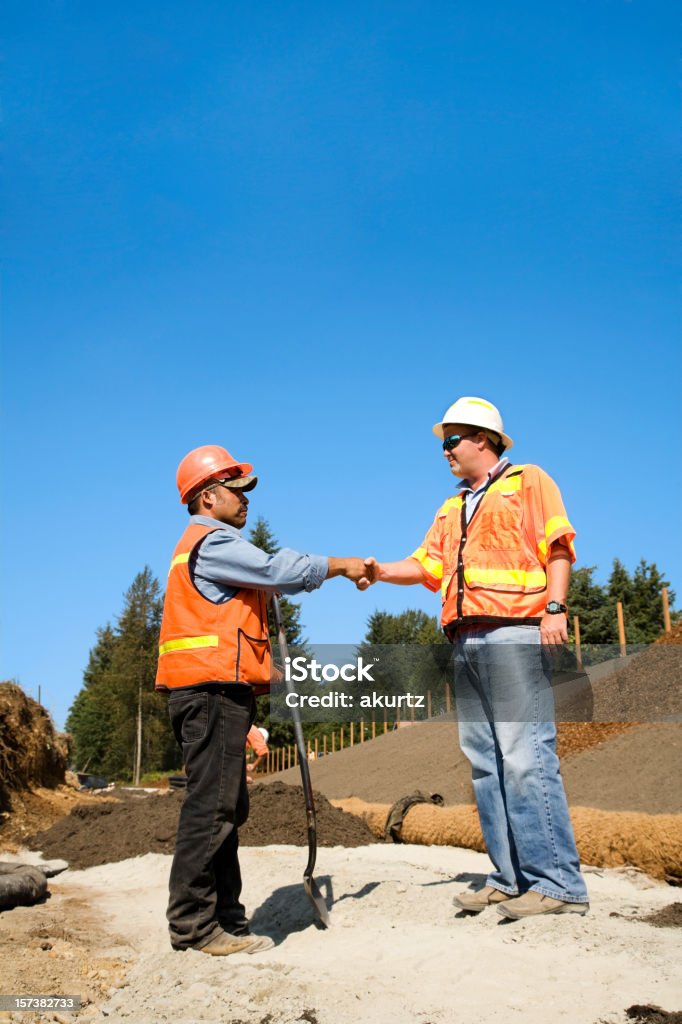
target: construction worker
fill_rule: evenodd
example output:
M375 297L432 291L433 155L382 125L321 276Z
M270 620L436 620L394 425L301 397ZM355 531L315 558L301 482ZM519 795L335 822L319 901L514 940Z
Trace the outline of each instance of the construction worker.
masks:
M247 734L246 741L246 745L247 751L252 750L255 755L254 759L246 764L247 776L247 783L253 782L253 776L257 771L260 765L267 757L269 750L267 743L269 736L267 729L252 725Z
M367 573L359 589L379 581L397 584L424 584L429 590L442 592L442 626L454 646L456 697L461 747L472 764L473 785L486 846L494 867L482 889L460 893L454 900L459 909L475 914L494 904L501 915L515 919L537 914L584 913L589 909L557 757L549 653L567 640L567 595L575 532L569 522L556 483L536 465L514 466L503 453L513 447L498 410L484 398L464 397L457 400L432 429L440 440L451 473L461 481L458 493L441 506L421 545L406 559L388 564L366 559Z
M188 782L181 812L169 885L170 895L167 913L171 943L176 950L196 949L218 957L240 951L254 953L273 945L269 938L250 935L244 908L240 901L241 879L238 857L238 827L248 816L245 753L246 736L255 714L255 695L270 689L271 659L266 607L271 592L290 594L315 590L327 579L341 575L357 582L365 572L360 558L332 558L282 549L275 555L267 554L241 537L239 530L246 524L250 492L258 483L250 464L237 462L222 446L207 445L193 450L181 460L176 476L181 499L191 518L175 549L170 566L161 627L156 688L169 694L169 716L182 753Z

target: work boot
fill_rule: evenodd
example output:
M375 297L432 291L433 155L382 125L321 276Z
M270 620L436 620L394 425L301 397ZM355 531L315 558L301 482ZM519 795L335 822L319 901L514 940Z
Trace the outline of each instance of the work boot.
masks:
M547 896L533 890L529 890L522 896L512 899L503 906L498 907L498 913L503 916L515 920L538 915L572 913L583 915L589 910L589 903L580 903L564 901Z
M199 951L212 956L225 956L242 952L252 954L266 950L274 946L273 940L266 936L255 936L249 935L241 937L236 937L224 931L215 936L208 944L200 947Z
M235 937L242 937L251 935L248 922L240 923L220 923L224 931Z
M514 899L514 896L505 893L491 886L486 886L477 891L466 890L460 893L453 898L454 905L460 909L472 913L480 913L489 906L505 901Z

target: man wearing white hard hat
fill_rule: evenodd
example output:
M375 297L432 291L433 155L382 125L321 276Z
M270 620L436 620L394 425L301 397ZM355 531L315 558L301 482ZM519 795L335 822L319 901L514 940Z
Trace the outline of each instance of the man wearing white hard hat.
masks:
M451 473L460 480L458 492L441 506L421 545L405 560L386 564L366 559L367 574L359 589L376 582L421 584L442 594L442 626L454 646L455 686L461 747L472 764L472 780L485 842L494 867L481 890L461 892L454 900L458 909L476 914L494 905L502 916L514 919L540 914L584 913L589 909L556 752L556 739L548 653L567 640L567 594L575 533L566 514L557 484L535 465L513 465L505 454L513 445L495 405L480 397L460 397L431 429L440 440Z

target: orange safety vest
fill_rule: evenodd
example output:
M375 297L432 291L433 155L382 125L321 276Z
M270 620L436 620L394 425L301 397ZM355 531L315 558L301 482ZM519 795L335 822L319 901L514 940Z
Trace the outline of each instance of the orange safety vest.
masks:
M256 694L268 692L271 675L271 653L267 622L266 594L259 590L242 588L227 602L215 603L204 597L193 583L189 569L190 557L203 538L219 527L191 524L184 532L174 552L169 573L160 633L156 690L167 690L207 683L244 683L252 686Z
M558 488L552 479L537 466L510 466L490 483L467 524L464 494L448 499L439 510L422 546L413 553L425 572L425 585L433 590L441 589L443 604L441 622L450 629L464 622L540 622L547 599L546 557L551 544L563 537L574 562L575 554L572 543L575 533L566 515Z

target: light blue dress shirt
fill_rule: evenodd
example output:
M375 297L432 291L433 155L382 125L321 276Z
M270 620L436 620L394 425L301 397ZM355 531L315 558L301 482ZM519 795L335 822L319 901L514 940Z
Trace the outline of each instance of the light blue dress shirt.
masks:
M195 515L190 517L190 524L213 527L214 531L203 539L189 563L189 569L192 580L202 596L215 603L226 603L242 588L275 591L290 595L317 589L327 577L329 559L325 556L305 554L284 547L271 556L243 538L238 529L209 517Z

